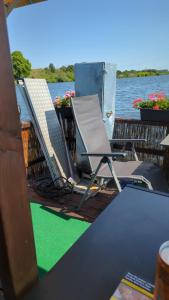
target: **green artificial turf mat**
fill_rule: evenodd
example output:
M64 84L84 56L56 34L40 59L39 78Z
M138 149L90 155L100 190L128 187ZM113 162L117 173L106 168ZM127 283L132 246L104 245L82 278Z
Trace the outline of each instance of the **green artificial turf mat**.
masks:
M39 204L31 203L32 218L34 234L36 250L38 268L40 277L44 275L44 273L48 272L65 253L85 231L91 224L65 215L54 211Z

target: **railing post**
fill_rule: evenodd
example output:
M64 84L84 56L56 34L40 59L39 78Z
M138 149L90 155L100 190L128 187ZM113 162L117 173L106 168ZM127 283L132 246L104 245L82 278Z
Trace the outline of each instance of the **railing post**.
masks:
M0 0L0 86L0 276L6 300L19 299L34 282L37 278L37 271L35 251L31 217L29 203L27 198L25 168L24 164L22 142L21 137L19 117L16 99L14 81L11 64L4 7L4 1Z

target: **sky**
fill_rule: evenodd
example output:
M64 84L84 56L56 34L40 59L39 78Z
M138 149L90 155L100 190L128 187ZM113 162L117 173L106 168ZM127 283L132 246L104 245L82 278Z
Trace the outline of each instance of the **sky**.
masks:
M82 62L92 62L103 61L116 64L118 70L133 69L139 70L150 68L165 69L169 69L169 0L65 0L49 0L41 3L16 9L10 14L7 21L11 52L17 50L21 51L26 58L31 62L33 68L43 68L52 63L57 67Z

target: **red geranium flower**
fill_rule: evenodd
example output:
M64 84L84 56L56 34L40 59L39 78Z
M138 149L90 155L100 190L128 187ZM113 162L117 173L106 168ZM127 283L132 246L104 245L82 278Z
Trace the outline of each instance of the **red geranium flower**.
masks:
M159 110L160 109L159 105L154 105L156 106L153 106L154 111L155 110Z

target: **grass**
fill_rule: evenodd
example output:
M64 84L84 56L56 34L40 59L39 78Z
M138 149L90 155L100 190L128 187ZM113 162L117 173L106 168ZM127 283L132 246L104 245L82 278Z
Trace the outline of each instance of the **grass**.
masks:
M39 204L31 203L31 207L33 226L35 242L36 249L37 261L39 272L39 276L41 277L53 267L56 263L68 250L75 242L86 230L91 224L83 221L81 221L76 219L54 211Z

